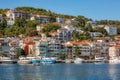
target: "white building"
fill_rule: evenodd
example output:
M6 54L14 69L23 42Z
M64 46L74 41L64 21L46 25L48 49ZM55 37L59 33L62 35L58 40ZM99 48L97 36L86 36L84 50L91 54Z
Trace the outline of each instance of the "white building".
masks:
M111 35L117 35L117 28L116 27L106 26L105 27L105 28L108 34Z
M102 33L98 32L90 32L90 36L92 37L96 37L102 35Z
M97 27L97 23L94 21L88 21L87 24L89 24L93 27L91 28L96 28Z
M47 25L44 24L40 24L36 26L36 30L39 31L40 31Z
M109 57L119 57L120 55L120 46L113 46L109 48Z
M49 17L47 16L42 15L38 15L34 18L40 23L44 23L48 24L50 21L49 22Z
M12 10L10 10L6 13L7 21L8 26L10 26L14 24L16 18L23 18L27 15L23 12L20 12Z
M62 18L57 17L56 20L56 22L63 24L65 23L64 19Z
M76 21L74 17L73 19L66 19L65 24L78 25L79 23L79 21Z

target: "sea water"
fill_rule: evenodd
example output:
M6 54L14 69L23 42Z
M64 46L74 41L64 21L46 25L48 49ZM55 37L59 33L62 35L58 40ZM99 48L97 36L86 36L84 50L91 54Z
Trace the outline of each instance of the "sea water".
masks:
M25 65L9 64L0 64L0 80L120 80L120 64L106 64L108 63L102 64L86 63L81 64L77 64L71 63L73 64L67 64L63 63L61 64L46 64L44 65L42 64L38 66L30 65Z

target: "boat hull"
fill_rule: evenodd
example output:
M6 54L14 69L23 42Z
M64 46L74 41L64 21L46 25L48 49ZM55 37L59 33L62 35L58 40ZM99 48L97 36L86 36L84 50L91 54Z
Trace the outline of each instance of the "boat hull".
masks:
M31 62L31 60L18 60L18 62L16 63L21 64L30 64Z
M32 62L32 64L39 64L40 62L40 60L38 59L33 59Z
M45 64L46 63L50 63L51 64L56 62L56 60L52 60L48 59L49 60L41 60L41 63Z

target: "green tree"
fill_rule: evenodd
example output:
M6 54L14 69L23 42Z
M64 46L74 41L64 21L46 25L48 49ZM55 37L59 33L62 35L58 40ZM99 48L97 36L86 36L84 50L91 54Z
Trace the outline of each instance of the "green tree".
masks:
M77 58L79 55L79 49L77 45L76 44L74 48L75 50L74 54Z
M16 57L18 58L20 56L26 56L25 51L22 49L18 49L16 52Z
M59 54L59 58L63 60L65 60L66 56L64 53L60 53L62 54Z
M7 27L7 23L6 19L2 19L4 20L0 23L0 29L3 30Z

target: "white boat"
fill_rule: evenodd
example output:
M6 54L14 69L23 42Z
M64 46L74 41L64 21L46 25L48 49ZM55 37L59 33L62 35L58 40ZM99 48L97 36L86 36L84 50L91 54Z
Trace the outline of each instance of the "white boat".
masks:
M11 64L17 63L17 61L12 59L9 57L0 57L0 63Z
M105 57L95 57L95 63L105 63L106 60Z
M67 59L66 58L65 63L72 63L72 59Z
M18 61L16 62L19 64L29 64L33 61L31 59L24 57L20 57Z
M116 64L120 63L120 59L115 57L113 57L109 59L109 63Z
M74 63L78 64L83 63L84 59L80 58L75 58Z

